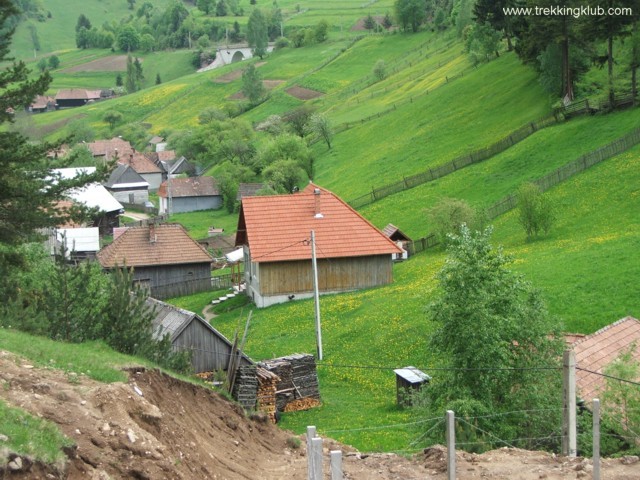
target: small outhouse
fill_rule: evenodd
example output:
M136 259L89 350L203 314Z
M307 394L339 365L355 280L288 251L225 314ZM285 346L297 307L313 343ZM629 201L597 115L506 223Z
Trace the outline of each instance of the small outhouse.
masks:
M416 392L420 391L423 385L429 383L431 377L417 368L412 366L408 366L400 369L395 369L397 394L397 404L401 406L410 406L412 403L412 397Z

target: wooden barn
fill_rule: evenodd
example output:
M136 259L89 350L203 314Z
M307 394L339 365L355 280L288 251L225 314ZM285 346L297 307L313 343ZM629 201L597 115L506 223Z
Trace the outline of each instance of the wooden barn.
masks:
M55 97L55 102L59 108L76 107L82 106L88 103L97 101L101 99L101 90L72 89L60 89Z
M162 182L158 194L160 203L159 210L161 214L167 212L169 208L169 198L171 198L172 205L171 212L176 213L215 209L219 209L222 205L223 199L216 180L212 177L208 176L198 176L200 177L176 178Z
M311 231L315 231L319 289L321 294L344 292L388 284L392 282L392 255L403 253L398 246L332 192L310 184L305 190L291 195L259 196L242 198L235 245L244 247L246 292L259 308L296 299L313 297L312 249L310 239Z
M151 296L161 299L211 290L211 257L205 249L192 239L180 224L152 224L147 226L131 227L118 236L112 243L101 250L96 256L104 269L126 268L133 268L134 281L149 288Z
M149 200L149 183L144 180L141 176L128 165L118 165L111 173L108 179L104 184L105 188L111 193L113 197L120 202L143 205Z
M147 298L148 307L154 310L153 331L154 338L158 340L169 334L173 349L177 351L191 351L191 359L194 373L221 371L227 371L232 350L232 345L230 341L196 313L185 310L152 298ZM254 364L246 355L241 356L240 367Z

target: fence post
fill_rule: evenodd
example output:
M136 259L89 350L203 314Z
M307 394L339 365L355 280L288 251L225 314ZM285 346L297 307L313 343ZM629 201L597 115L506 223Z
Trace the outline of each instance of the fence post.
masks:
M312 473L311 480L323 480L323 457L322 459L323 451L323 442L322 438L316 437L311 440L312 448L312 459L313 457L312 466Z
M447 454L447 480L456 480L456 462L455 439L455 416L453 411L447 409L446 414L446 432Z
M593 466L593 480L600 480L600 410L600 403L599 399L593 399L593 452L592 456Z
M577 453L576 432L576 387L575 383L576 377L576 365L575 352L572 350L565 350L563 357L563 392L564 396L563 403L563 424L562 447L562 454L569 457L576 457Z
M342 465L342 451L338 450L330 451L330 464L331 480L343 480Z
M307 429L306 441L307 445L307 452L308 474L308 480L313 480L313 464L314 458L312 446L312 440L316 435L316 426L308 426Z

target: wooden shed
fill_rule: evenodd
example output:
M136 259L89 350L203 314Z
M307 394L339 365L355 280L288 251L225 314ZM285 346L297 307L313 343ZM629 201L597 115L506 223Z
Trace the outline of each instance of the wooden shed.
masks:
M154 338L159 339L169 334L174 351L190 351L192 355L192 362L194 373L221 371L227 371L232 349L232 344L228 339L197 314L149 297L146 302L149 308L155 308L155 317L153 321ZM241 358L241 366L253 365L253 361L243 354Z
M395 369L394 372L396 376L397 404L401 406L410 406L412 403L412 398L413 394L421 390L422 386L430 382L431 377L415 367L410 366L399 369Z

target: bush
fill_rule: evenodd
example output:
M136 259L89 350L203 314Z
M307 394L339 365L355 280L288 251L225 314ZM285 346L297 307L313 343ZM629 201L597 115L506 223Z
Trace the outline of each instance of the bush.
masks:
M523 227L526 233L528 238L537 237L541 232L547 235L555 219L555 215L553 205L546 196L544 196L539 187L532 183L525 183L518 189L518 200L519 222Z
M426 214L431 230L436 236L439 242L445 246L448 242L448 235L460 235L460 230L462 225L467 225L471 231L481 230L486 222L486 216L472 207L465 200L450 198L443 198L434 206L426 210Z

